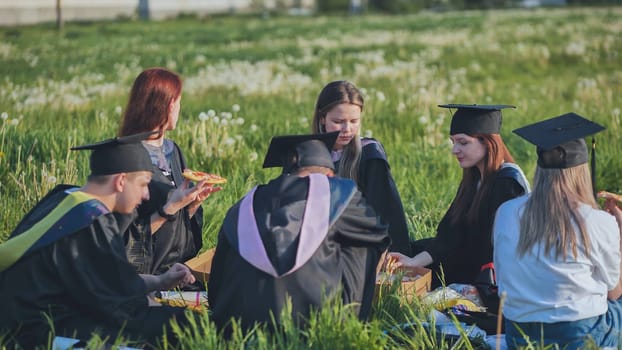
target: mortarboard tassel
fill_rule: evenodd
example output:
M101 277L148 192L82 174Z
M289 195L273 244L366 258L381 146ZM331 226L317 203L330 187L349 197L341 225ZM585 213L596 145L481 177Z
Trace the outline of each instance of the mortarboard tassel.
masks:
M592 190L594 193L594 198L596 198L596 138L592 136L592 160L590 164L591 169L592 173Z

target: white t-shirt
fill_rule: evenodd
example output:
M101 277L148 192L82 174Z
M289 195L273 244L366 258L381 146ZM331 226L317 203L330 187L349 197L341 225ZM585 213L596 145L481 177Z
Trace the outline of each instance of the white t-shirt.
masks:
M493 229L494 248L493 252L499 295L503 292L507 292L503 312L507 319L517 322L541 322L548 323L579 320L604 314L607 309L607 292L617 285L620 273L620 237L619 228L614 217L604 211L594 209L587 205L581 205L579 211L584 218L591 245L591 254L589 258L584 254L582 247L578 247L578 258L574 260L571 249L567 254L565 262L561 256L558 260L551 254L537 253L545 247L536 246L522 257L518 257L517 252L520 218L529 195L525 195L506 202L498 208ZM578 237L578 244L583 241Z

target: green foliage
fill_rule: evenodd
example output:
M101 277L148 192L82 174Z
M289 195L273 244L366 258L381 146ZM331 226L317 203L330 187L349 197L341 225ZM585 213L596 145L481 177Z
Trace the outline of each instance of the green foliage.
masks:
M429 1L425 0L371 0L370 5L375 9L381 12L392 14L396 14L411 13L416 12L422 9L429 7Z
M316 0L316 8L318 13L345 13L348 11L350 4L350 0Z
M184 79L181 116L177 129L166 135L180 144L191 168L219 173L229 179L223 190L210 197L204 205L204 247L212 248L226 211L251 188L275 176L279 171L260 168L263 156L272 135L309 132L315 98L326 82L349 78L365 91L366 101L361 133L375 137L384 144L404 205L412 238L431 237L455 193L461 174L448 142L449 113L436 105L443 103L509 103L519 108L505 111L502 135L518 164L532 177L535 166L535 148L512 133L511 129L573 110L608 127L597 136L597 188L622 192L622 159L619 148L621 143L622 73L620 67L622 8L560 9L424 13L402 16L304 17L279 17L266 20L256 17L181 18L173 21L153 22L136 21L67 23L63 32L53 31L53 24L0 29L0 185L0 241L4 240L22 217L51 187L59 183L83 183L88 173L88 154L68 151L70 146L115 136L133 78L144 68L163 65L180 73ZM304 334L290 326L273 337L260 328L248 334L240 333L230 341L223 340L206 318L200 318L183 338L182 348L226 349L231 348L399 348L398 342L379 335L397 324L425 319L426 306L405 303L397 296L385 295L374 308L371 323L362 323L347 316L342 323L338 310L318 317ZM403 337L410 349L450 348L417 328ZM469 348L465 341L458 347ZM313 340L306 344L297 339Z

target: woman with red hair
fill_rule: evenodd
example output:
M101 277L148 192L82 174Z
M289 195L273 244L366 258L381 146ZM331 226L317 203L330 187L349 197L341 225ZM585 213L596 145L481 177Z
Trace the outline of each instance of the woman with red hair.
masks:
M440 107L457 109L453 115L450 130L450 138L453 144L452 152L463 171L463 176L456 195L445 215L439 223L436 237L413 241L413 258L397 253L389 253L395 261L395 268L413 266L428 267L433 270L433 287L439 286L442 282L446 284L457 283L474 284L481 270L492 262L493 252L491 237L492 227L496 210L503 202L529 192L529 185L521 169L517 166L499 134L501 123L501 109L512 106L498 105L456 105L440 105Z
M181 175L186 166L182 152L175 142L164 137L167 131L175 129L180 113L182 83L181 78L173 72L162 68L150 68L140 73L134 82L119 132L119 137L142 132L154 131L154 135L142 144L149 153L155 168L152 180L149 186L151 198L138 208L138 217L125 233L126 246L128 257L139 273L149 273L158 274L165 271L176 262L183 262L195 256L202 246L202 212L201 203L212 193L221 188L209 186L202 181L193 186Z

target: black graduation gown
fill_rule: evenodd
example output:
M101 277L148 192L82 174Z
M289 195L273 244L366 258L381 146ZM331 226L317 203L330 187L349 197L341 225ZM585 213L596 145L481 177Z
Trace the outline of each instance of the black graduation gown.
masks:
M91 225L26 255L0 274L0 309L2 313L0 320L0 332L7 331L24 349L48 343L49 321L42 313L47 313L51 318L57 336L70 336L88 340L93 332L116 339L119 334L132 338L139 338L151 342L162 333L162 326L175 316L182 322L184 309L167 307L148 307L145 284L126 259L123 238L119 233L119 222L129 222L126 217L110 213L95 218ZM65 190L72 186L60 185L54 189L28 213L13 232L11 237L21 234L46 215L66 196Z
M293 316L308 316L311 308L320 307L324 296L338 296L341 287L341 298L345 304L359 303L359 317L364 318L368 317L374 292L375 270L380 255L389 243L385 225L380 222L372 208L368 206L352 181L343 179L330 178L331 200L331 221L336 220L329 228L328 233L309 261L293 273L283 276L274 277L256 268L240 256L236 234L240 201L228 211L220 232L209 280L208 296L213 319L219 328L225 327L230 318L240 319L244 328L250 327L256 322L270 322L271 311L278 321L287 296L291 297ZM298 250L298 242L302 216L307 202L309 180L292 175L283 175L269 183L257 188L253 202L253 209L259 233L269 259L279 275L293 267ZM355 192L340 216L334 216L335 208L343 204L342 195L349 188Z
M150 199L142 203L138 209L138 217L124 234L128 258L138 273L151 274L160 274L165 272L175 263L182 263L195 256L202 247L203 212L201 206L191 219L186 207L175 214L176 218L173 222L165 222L153 236L150 226L150 216L165 204L171 191L184 182L182 171L186 167L183 155L178 146L173 141L174 149L171 160L172 183L170 178L163 174L162 170L156 168L149 186Z
M437 228L437 235L433 238L415 241L413 245L413 254L426 250L432 256L434 263L430 267L433 271L432 289L442 285L439 277L441 270L439 264L441 264L446 284L456 283L473 284L479 273L482 265L492 262L493 256L493 249L491 237L493 224L496 210L503 202L522 195L528 191L527 185L520 183L514 170L505 167L503 171L496 171L492 189L487 198L482 199L478 222L474 225L470 225L463 222L452 224L447 212L440 222Z
M363 145L359 169L359 177L357 185L365 197L368 203L375 209L378 214L388 225L388 232L391 239L390 251L399 252L406 255L410 255L410 242L408 228L404 210L399 192L391 173L390 168L385 151L381 143L374 139L368 138L362 138ZM338 161L334 163L337 170L339 163Z

